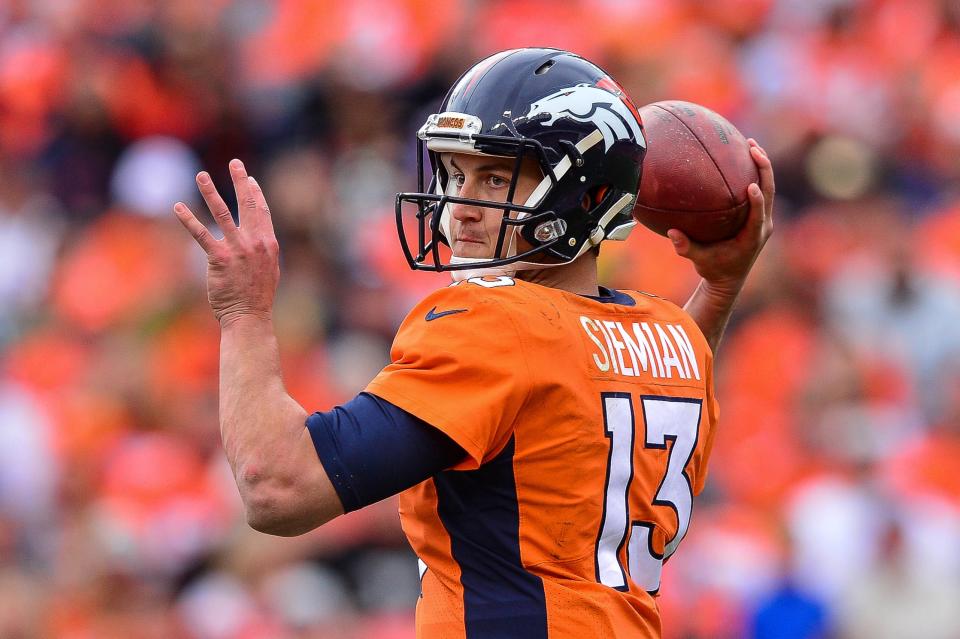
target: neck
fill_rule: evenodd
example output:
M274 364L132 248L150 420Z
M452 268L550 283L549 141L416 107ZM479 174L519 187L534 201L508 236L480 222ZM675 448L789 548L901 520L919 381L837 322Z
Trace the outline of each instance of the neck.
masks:
M568 264L543 269L518 271L515 277L525 281L566 291L580 295L597 296L599 292L597 269L597 260L595 252L591 251Z

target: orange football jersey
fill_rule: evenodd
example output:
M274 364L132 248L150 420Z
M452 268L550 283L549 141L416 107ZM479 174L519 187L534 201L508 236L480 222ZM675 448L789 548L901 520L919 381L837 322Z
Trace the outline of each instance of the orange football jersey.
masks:
M400 494L401 524L421 562L422 594L417 607L417 637L429 638L511 637L565 639L661 636L656 600L662 563L676 548L689 526L693 496L702 489L717 419L710 349L692 319L673 303L647 294L616 292L605 298L591 298L506 277L470 278L429 295L405 319L392 346L392 361L366 389L422 419L457 442L468 453L464 462Z

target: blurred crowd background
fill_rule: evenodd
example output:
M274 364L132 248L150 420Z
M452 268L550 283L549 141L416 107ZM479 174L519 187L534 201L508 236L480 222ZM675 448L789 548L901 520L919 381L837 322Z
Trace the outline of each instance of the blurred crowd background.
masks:
M394 233L393 194L415 188L415 131L459 73L485 54L514 46L549 45L576 51L608 68L638 103L684 98L714 108L764 145L774 161L778 185L776 233L758 264L718 355L722 421L707 489L697 502L691 532L665 570L661 601L666 639L791 638L955 639L960 636L960 110L960 4L954 0L351 0L6 0L0 4L0 636L4 639L221 639L412 638L418 575L390 500L298 539L270 538L245 528L234 484L219 447L216 407L218 328L205 302L203 254L171 215L175 200L199 204L192 177L202 167L228 192L227 161L239 156L262 184L274 212L284 265L276 312L288 389L308 410L323 410L354 395L385 363L394 329L414 302L448 278L407 271ZM651 291L682 303L697 282L691 266L674 255L668 241L640 228L627 243L606 245L601 278L610 286Z

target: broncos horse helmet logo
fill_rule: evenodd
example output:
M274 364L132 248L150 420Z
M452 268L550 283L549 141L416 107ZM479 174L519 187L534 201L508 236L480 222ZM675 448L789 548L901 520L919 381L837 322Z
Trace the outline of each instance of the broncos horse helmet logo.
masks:
M548 113L549 118L543 118L542 124L547 127L560 118L568 118L581 122L593 122L602 133L606 152L617 140L630 139L645 147L645 140L636 110L625 102L625 96L602 88L584 83L557 91L533 103L525 117L529 120Z

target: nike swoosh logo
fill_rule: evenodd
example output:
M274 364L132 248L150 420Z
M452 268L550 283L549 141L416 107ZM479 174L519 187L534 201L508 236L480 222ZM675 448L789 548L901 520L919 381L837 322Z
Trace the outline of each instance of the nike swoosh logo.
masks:
M459 313L465 312L469 309L454 309L440 312L436 312L436 306L429 310L425 317L425 321L432 321L442 317Z

